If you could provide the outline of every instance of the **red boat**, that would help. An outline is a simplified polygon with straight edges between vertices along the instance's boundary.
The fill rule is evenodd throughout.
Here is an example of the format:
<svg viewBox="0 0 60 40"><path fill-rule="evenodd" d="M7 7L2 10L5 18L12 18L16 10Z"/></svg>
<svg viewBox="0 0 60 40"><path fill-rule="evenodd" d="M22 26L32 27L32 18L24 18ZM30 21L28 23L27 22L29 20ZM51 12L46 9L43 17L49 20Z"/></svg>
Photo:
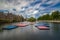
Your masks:
<svg viewBox="0 0 60 40"><path fill-rule="evenodd" d="M17 24L16 26L20 27L24 27L28 25L24 24Z"/></svg>
<svg viewBox="0 0 60 40"><path fill-rule="evenodd" d="M49 27L43 26L38 26L37 28L41 30L49 30Z"/></svg>

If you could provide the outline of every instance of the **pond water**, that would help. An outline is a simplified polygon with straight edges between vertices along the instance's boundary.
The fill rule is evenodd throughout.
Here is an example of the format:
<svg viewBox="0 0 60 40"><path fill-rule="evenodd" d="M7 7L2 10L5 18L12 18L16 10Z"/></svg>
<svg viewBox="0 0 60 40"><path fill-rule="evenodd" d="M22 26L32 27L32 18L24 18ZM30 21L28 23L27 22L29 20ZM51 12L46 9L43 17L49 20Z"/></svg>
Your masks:
<svg viewBox="0 0 60 40"><path fill-rule="evenodd" d="M0 33L0 40L60 40L60 23L49 23L50 27L50 30L41 30L37 29L34 25L30 25L25 27L19 27L15 29L9 30L4 30L1 32ZM2 25L2 27L6 26L11 25L11 24L4 24L6 25ZM16 23L12 23L13 26L13 24L18 24Z"/></svg>

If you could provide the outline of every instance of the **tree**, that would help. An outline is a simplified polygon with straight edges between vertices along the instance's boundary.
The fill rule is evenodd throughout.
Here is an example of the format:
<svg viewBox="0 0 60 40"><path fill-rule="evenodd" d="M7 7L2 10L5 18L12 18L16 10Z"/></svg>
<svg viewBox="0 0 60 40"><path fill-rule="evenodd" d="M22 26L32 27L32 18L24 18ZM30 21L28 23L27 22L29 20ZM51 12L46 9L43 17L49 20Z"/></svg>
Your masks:
<svg viewBox="0 0 60 40"><path fill-rule="evenodd" d="M36 20L36 19L32 17L28 19L28 21L33 22L37 21Z"/></svg>
<svg viewBox="0 0 60 40"><path fill-rule="evenodd" d="M59 11L55 11L54 13L53 11L51 15L47 14L39 17L38 20L60 20L60 12Z"/></svg>
<svg viewBox="0 0 60 40"><path fill-rule="evenodd" d="M50 15L49 14L45 14L47 15L44 15L38 18L38 20L49 20L50 19Z"/></svg>
<svg viewBox="0 0 60 40"><path fill-rule="evenodd" d="M54 11L56 12L52 12L51 17L52 15L52 18L56 20L59 19L59 11Z"/></svg>

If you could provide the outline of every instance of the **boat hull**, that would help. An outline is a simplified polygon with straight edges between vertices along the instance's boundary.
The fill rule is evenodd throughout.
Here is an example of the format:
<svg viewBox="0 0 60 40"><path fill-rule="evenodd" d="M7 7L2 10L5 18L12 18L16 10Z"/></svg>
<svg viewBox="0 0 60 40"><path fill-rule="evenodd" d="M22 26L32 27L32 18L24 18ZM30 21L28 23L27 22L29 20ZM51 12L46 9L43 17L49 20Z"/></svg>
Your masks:
<svg viewBox="0 0 60 40"><path fill-rule="evenodd" d="M24 24L18 24L15 26L22 27L26 27L28 25Z"/></svg>
<svg viewBox="0 0 60 40"><path fill-rule="evenodd" d="M38 26L37 28L41 30L49 30L49 28L45 26Z"/></svg>
<svg viewBox="0 0 60 40"><path fill-rule="evenodd" d="M1 29L4 30L9 30L17 28L17 26L8 26L4 28Z"/></svg>

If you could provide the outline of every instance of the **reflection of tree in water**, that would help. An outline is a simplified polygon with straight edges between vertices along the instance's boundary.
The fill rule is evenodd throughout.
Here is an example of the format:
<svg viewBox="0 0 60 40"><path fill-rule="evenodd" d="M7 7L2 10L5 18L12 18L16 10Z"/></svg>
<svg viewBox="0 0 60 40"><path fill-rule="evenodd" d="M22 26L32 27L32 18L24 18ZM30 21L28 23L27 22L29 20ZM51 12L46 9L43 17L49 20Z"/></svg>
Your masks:
<svg viewBox="0 0 60 40"><path fill-rule="evenodd" d="M0 24L0 32L4 31L2 30L2 26Z"/></svg>
<svg viewBox="0 0 60 40"><path fill-rule="evenodd" d="M0 32L3 32L2 28L1 30L0 28Z"/></svg>
<svg viewBox="0 0 60 40"><path fill-rule="evenodd" d="M53 31L58 32L59 32L59 23L53 23Z"/></svg>
<svg viewBox="0 0 60 40"><path fill-rule="evenodd" d="M3 32L2 28L1 30L0 28L0 32Z"/></svg>
<svg viewBox="0 0 60 40"><path fill-rule="evenodd" d="M53 36L52 34L53 38L60 39L60 31L59 33L60 30L59 25L60 27L60 23L52 23L52 30Z"/></svg>

